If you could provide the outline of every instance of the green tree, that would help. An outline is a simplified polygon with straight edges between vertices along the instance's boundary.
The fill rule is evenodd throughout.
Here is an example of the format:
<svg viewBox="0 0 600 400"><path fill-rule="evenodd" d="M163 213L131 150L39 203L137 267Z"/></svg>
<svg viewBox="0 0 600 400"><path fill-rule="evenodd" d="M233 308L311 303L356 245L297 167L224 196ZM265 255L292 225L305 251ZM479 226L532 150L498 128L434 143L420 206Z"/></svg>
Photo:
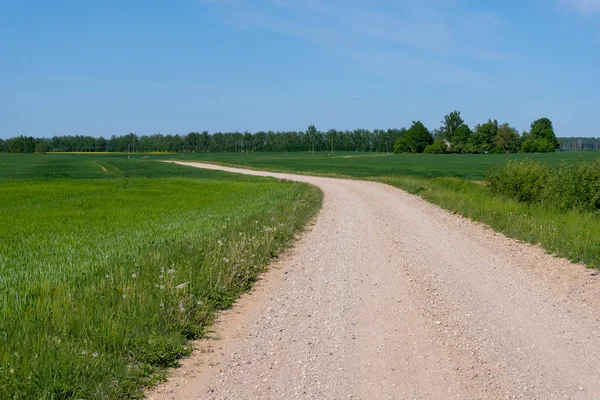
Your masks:
<svg viewBox="0 0 600 400"><path fill-rule="evenodd" d="M515 128L510 127L506 122L498 127L497 135L494 142L494 146L490 152L499 153L517 153L520 148L520 141L521 139L518 132Z"/></svg>
<svg viewBox="0 0 600 400"><path fill-rule="evenodd" d="M463 124L454 131L451 150L453 152L460 153L466 143L468 143L472 134L472 132L468 125Z"/></svg>
<svg viewBox="0 0 600 400"><path fill-rule="evenodd" d="M433 138L429 130L419 121L417 121L412 124L411 128L406 131L404 137L409 148L411 153L422 153L428 145L433 143Z"/></svg>
<svg viewBox="0 0 600 400"><path fill-rule="evenodd" d="M493 122L490 118L487 123L481 124L476 126L475 130L469 139L469 143L474 146L475 152L479 153L483 153L489 151L493 146L493 144L498 132L498 123L495 119Z"/></svg>
<svg viewBox="0 0 600 400"><path fill-rule="evenodd" d="M394 153L397 154L405 153L410 152L410 147L409 147L407 139L403 137L398 137L394 145Z"/></svg>
<svg viewBox="0 0 600 400"><path fill-rule="evenodd" d="M456 131L464 124L464 120L463 120L459 111L453 111L446 115L439 130L439 134L437 136L438 139L445 139L452 142Z"/></svg>
<svg viewBox="0 0 600 400"><path fill-rule="evenodd" d="M448 153L449 149L444 139L436 139L433 143L425 147L424 152L424 153L429 154L444 154Z"/></svg>
<svg viewBox="0 0 600 400"><path fill-rule="evenodd" d="M314 125L310 124L306 132L306 136L312 146L312 154L314 155L315 142L317 134L317 131Z"/></svg>
<svg viewBox="0 0 600 400"><path fill-rule="evenodd" d="M524 142L523 150L527 152L526 149L534 149L538 152L550 152L560 147L560 144L556 137L551 120L547 118L541 118L531 123L531 129L527 138ZM524 144L528 141L527 145Z"/></svg>

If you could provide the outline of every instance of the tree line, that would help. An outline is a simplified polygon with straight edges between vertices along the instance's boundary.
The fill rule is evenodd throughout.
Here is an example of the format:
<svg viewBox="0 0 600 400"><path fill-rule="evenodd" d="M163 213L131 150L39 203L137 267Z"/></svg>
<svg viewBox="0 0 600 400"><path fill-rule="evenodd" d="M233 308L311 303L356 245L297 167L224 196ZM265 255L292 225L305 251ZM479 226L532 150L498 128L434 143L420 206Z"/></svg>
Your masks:
<svg viewBox="0 0 600 400"><path fill-rule="evenodd" d="M191 132L186 135L139 135L132 133L108 138L78 135L55 136L51 138L39 138L19 136L0 141L0 152L18 153L73 152L190 152L198 153L233 152L330 152L341 151L415 153L460 153L465 154L488 153L547 152L557 150L561 145L555 135L551 121L547 118L538 119L531 124L530 130L521 134L508 124L490 120L471 129L463 120L459 111L453 111L444 117L440 127L430 131L419 121L414 122L410 128L369 130L365 129L320 131L312 125L305 131L260 131L255 133L245 132Z"/></svg>

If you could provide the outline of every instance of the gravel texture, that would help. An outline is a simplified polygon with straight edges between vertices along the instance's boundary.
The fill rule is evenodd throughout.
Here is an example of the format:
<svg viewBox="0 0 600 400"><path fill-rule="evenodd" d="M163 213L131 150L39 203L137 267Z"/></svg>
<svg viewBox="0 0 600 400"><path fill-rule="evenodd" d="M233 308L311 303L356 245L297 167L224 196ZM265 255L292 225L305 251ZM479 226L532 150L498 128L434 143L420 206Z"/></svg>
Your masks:
<svg viewBox="0 0 600 400"><path fill-rule="evenodd" d="M214 327L214 338L196 342L196 352L171 374L169 381L148 393L150 399L512 399L600 399L600 278L595 271L546 254L541 248L508 239L484 226L448 212L393 187L378 183L255 171L193 163L181 163L192 166L283 178L315 184L324 192L324 208L293 249L279 259L251 293L243 296L233 309L223 313Z"/></svg>

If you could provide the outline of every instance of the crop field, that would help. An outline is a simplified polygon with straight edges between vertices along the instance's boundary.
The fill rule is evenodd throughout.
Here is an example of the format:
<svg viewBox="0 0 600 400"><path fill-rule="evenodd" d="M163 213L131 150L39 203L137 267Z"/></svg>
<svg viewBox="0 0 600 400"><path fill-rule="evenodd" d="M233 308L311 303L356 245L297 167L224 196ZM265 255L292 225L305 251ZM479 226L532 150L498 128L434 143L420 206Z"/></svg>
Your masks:
<svg viewBox="0 0 600 400"><path fill-rule="evenodd" d="M184 155L185 158L242 167L372 180L386 183L417 195L448 210L486 224L510 237L534 244L540 244L550 253L584 263L591 267L600 268L600 213L591 211L584 212L578 209L558 209L542 202L535 204L523 203L512 198L493 193L484 182L491 170L503 166L510 160L515 161L530 160L552 168L577 165L599 159L600 151L585 151L560 153L496 155L446 155L404 154L398 155L346 153L332 155L322 154L232 154ZM600 193L600 179L597 175L586 178L597 181L589 183L596 186L596 193ZM565 182L564 187L570 186Z"/></svg>
<svg viewBox="0 0 600 400"><path fill-rule="evenodd" d="M217 309L228 308L242 291L247 290L270 259L282 250L320 207L321 195L317 189L307 185L196 169L139 158L73 155L0 155L0 399L64 399L137 397L141 387L160 379L163 369L177 364L177 359L186 354L186 340L200 336Z"/></svg>
<svg viewBox="0 0 600 400"><path fill-rule="evenodd" d="M393 155L349 152L329 154L317 152L314 156L309 153L238 153L184 154L183 159L189 161L197 160L235 166L243 166L248 168L345 177L364 178L399 176L409 176L429 178L438 177L455 177L472 180L483 180L491 167L505 164L507 160L521 160L525 158L546 163L550 165L557 165L594 159L600 156L599 151L587 151L583 152L574 152L535 154L509 154L505 155L485 154L462 155L456 154L441 155L431 154L409 154ZM149 157L179 159L183 158L179 155L153 155Z"/></svg>

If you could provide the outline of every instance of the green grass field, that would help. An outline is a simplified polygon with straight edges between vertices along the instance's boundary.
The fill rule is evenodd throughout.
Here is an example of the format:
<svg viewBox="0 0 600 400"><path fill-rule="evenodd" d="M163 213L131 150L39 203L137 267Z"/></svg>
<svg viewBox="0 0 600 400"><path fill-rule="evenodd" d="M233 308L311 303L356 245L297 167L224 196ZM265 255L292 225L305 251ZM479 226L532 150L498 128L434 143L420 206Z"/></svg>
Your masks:
<svg viewBox="0 0 600 400"><path fill-rule="evenodd" d="M184 154L183 159L212 162L227 165L234 165L257 169L357 178L365 178L399 176L411 176L428 178L439 177L455 177L472 180L484 180L487 172L491 167L504 164L508 160L529 158L558 166L561 162L572 163L581 160L589 160L600 156L600 152L585 151L587 152L567 152L563 153L495 155L491 154L459 155L408 154L392 155L365 153L335 153L331 155L317 152L314 156L309 153L264 153L236 154L226 153L204 154ZM150 158L181 159L180 155L151 155Z"/></svg>
<svg viewBox="0 0 600 400"><path fill-rule="evenodd" d="M320 207L321 195L317 189L306 185L196 169L170 164L124 157L76 155L0 155L0 399L38 399L127 398L139 396L141 386L150 384L160 377L164 368L176 365L177 359L186 354L185 341L200 336L217 309L229 307L237 296L249 287L273 256L280 252Z"/></svg>
<svg viewBox="0 0 600 400"><path fill-rule="evenodd" d="M598 213L558 210L540 205L526 204L504 197L492 194L487 186L471 182L484 180L490 168L504 164L509 160L529 159L553 166L578 163L600 157L600 151L503 155L443 155L409 154L395 155L344 153L332 155L299 153L281 154L215 154L199 155L185 154L184 158L242 167L300 173L372 180L386 183L422 197L446 209L484 223L509 236L529 243L540 244L551 253L584 263L591 267L600 268L600 217Z"/></svg>

